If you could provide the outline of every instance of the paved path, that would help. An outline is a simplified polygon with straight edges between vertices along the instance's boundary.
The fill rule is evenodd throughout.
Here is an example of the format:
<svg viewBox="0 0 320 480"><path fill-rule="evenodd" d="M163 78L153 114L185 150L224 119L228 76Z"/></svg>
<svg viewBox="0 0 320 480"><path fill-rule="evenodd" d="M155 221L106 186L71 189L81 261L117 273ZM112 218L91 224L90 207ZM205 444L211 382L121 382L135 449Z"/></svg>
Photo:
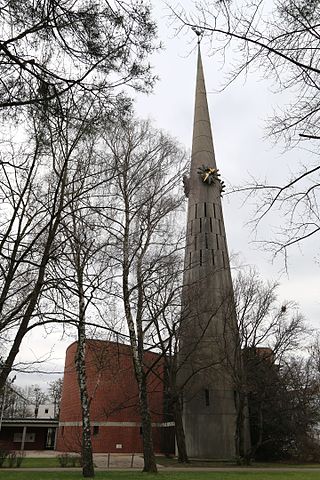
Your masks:
<svg viewBox="0 0 320 480"><path fill-rule="evenodd" d="M94 462L96 466L100 469L105 469L112 468L116 469L127 468L125 469L132 468L142 470L144 462L142 456L138 454L132 455L124 455L110 454L112 455L104 454L94 454Z"/></svg>

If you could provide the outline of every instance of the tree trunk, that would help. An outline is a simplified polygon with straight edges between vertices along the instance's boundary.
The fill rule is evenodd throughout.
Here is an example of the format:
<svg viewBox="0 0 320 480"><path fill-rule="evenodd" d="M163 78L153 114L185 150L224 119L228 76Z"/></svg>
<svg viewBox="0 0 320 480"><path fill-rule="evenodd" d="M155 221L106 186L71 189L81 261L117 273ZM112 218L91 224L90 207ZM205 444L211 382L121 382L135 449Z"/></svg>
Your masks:
<svg viewBox="0 0 320 480"><path fill-rule="evenodd" d="M157 473L157 469L153 446L152 431L152 425L151 418L149 410L147 394L146 375L142 373L139 389L139 396L140 410L142 426L143 449L144 459L144 465L143 472L150 472Z"/></svg>
<svg viewBox="0 0 320 480"><path fill-rule="evenodd" d="M178 397L173 400L173 412L175 424L175 430L176 438L178 453L178 463L190 463L187 453L184 428L182 418L182 412L181 399Z"/></svg>
<svg viewBox="0 0 320 480"><path fill-rule="evenodd" d="M237 407L236 428L235 439L237 460L238 464L242 464L244 459L244 410L245 406L244 401L244 396L242 392L238 392L237 397Z"/></svg>
<svg viewBox="0 0 320 480"><path fill-rule="evenodd" d="M90 404L87 390L85 358L85 342L86 338L85 331L85 324L84 320L85 316L84 307L84 299L82 295L80 295L79 302L79 315L78 338L78 346L76 356L76 364L78 376L78 382L80 391L80 395L82 412L82 457L83 477L94 477L95 474L94 469L92 449L91 434L90 411Z"/></svg>

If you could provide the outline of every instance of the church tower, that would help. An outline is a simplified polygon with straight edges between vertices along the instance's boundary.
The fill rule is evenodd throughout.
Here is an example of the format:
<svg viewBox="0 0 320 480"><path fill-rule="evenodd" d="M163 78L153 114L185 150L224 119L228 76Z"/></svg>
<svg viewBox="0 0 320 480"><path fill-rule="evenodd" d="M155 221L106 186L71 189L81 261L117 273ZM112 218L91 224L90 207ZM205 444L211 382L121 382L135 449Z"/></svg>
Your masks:
<svg viewBox="0 0 320 480"><path fill-rule="evenodd" d="M180 333L180 350L179 354L180 370L180 383L183 388L183 419L185 431L187 451L190 457L214 458L226 459L235 456L235 436L236 414L235 370L237 361L236 347L238 338L231 276L221 202L223 183L220 179L215 158L202 64L200 48L199 44L198 56L192 150L190 177L184 179L186 194L188 198L187 238L185 253L185 262Z"/></svg>

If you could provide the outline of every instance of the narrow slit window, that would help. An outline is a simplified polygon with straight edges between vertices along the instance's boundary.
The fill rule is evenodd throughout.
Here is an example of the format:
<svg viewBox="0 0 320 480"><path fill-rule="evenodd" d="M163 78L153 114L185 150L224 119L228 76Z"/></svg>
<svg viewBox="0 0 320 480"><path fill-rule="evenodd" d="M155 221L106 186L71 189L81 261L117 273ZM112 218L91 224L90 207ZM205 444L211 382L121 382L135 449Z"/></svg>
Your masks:
<svg viewBox="0 0 320 480"><path fill-rule="evenodd" d="M214 202L213 204L213 213L215 219L216 217L216 206Z"/></svg>
<svg viewBox="0 0 320 480"><path fill-rule="evenodd" d="M194 238L195 252L197 249L197 236L195 236Z"/></svg>
<svg viewBox="0 0 320 480"><path fill-rule="evenodd" d="M200 266L202 266L202 250L200 250Z"/></svg>
<svg viewBox="0 0 320 480"><path fill-rule="evenodd" d="M195 219L197 219L197 204L195 204Z"/></svg>
<svg viewBox="0 0 320 480"><path fill-rule="evenodd" d="M199 225L200 233L202 232L202 220L200 217L199 221Z"/></svg>
<svg viewBox="0 0 320 480"><path fill-rule="evenodd" d="M214 252L212 248L211 252L212 256L212 265L215 265Z"/></svg>
<svg viewBox="0 0 320 480"><path fill-rule="evenodd" d="M237 408L238 402L238 394L236 390L234 390L233 393L234 398L234 402L235 408Z"/></svg>
<svg viewBox="0 0 320 480"><path fill-rule="evenodd" d="M191 251L189 254L189 267L191 267L192 258Z"/></svg>
<svg viewBox="0 0 320 480"><path fill-rule="evenodd" d="M207 210L206 201L204 204L204 217L207 217Z"/></svg>
<svg viewBox="0 0 320 480"><path fill-rule="evenodd" d="M205 406L209 406L210 404L210 394L209 389L205 389Z"/></svg>
<svg viewBox="0 0 320 480"><path fill-rule="evenodd" d="M219 250L219 238L218 234L216 234L216 238L217 250Z"/></svg>
<svg viewBox="0 0 320 480"><path fill-rule="evenodd" d="M190 228L190 235L192 235L193 229L193 222L191 219L190 225L191 223Z"/></svg>
<svg viewBox="0 0 320 480"><path fill-rule="evenodd" d="M208 249L208 237L206 233L205 236L205 248Z"/></svg>
<svg viewBox="0 0 320 480"><path fill-rule="evenodd" d="M210 216L210 232L214 231L213 230L212 225L212 219Z"/></svg>

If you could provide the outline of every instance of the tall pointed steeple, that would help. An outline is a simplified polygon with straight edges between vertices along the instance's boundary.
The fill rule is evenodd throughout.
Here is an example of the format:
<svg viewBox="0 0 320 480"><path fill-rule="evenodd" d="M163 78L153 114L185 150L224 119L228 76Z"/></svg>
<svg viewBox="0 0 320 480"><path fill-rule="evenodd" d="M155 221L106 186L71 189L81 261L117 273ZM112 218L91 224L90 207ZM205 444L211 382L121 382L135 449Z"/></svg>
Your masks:
<svg viewBox="0 0 320 480"><path fill-rule="evenodd" d="M200 44L198 44L198 50L197 73L196 81L195 102L193 130L192 153L192 158L193 168L201 167L202 163L209 163L215 168L216 168L214 151L211 126L207 100L206 88L205 85L201 55Z"/></svg>
<svg viewBox="0 0 320 480"><path fill-rule="evenodd" d="M213 458L229 458L235 455L235 432L236 414L234 381L234 362L237 334L232 284L221 202L222 183L218 174L214 151L201 56L199 44L198 55L191 165L188 183L188 212L184 278L180 335L180 381L183 386L183 412L187 451L190 456Z"/></svg>

